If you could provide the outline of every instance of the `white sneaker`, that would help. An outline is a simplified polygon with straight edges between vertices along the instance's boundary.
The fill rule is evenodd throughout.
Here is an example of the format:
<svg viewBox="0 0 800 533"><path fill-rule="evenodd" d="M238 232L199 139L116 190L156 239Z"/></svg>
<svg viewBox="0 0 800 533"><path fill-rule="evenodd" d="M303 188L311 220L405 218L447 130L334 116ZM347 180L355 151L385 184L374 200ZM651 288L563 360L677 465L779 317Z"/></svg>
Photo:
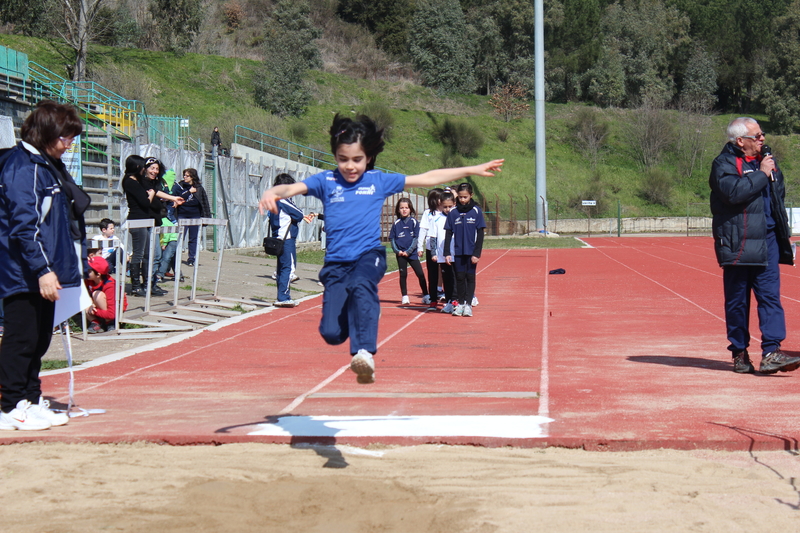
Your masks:
<svg viewBox="0 0 800 533"><path fill-rule="evenodd" d="M62 426L67 424L69 420L69 416L65 413L58 413L51 410L49 401L40 397L39 404L31 404L28 408L28 413L32 416L48 422L53 426Z"/></svg>
<svg viewBox="0 0 800 533"><path fill-rule="evenodd" d="M479 305L479 302L477 297L475 296L473 296L471 304L471 306L475 306Z"/></svg>
<svg viewBox="0 0 800 533"><path fill-rule="evenodd" d="M449 302L442 308L441 312L444 313L452 314L454 312L455 308L453 304Z"/></svg>
<svg viewBox="0 0 800 533"><path fill-rule="evenodd" d="M277 280L277 273L274 272L271 276L271 277L273 280Z"/></svg>
<svg viewBox="0 0 800 533"><path fill-rule="evenodd" d="M375 367L372 354L366 350L360 349L353 357L351 361L350 367L353 372L357 374L357 382L360 384L369 384L375 382L375 377L374 373Z"/></svg>
<svg viewBox="0 0 800 533"><path fill-rule="evenodd" d="M32 404L27 400L21 400L17 405L15 409L8 413L0 412L0 430L42 430L49 429L52 424L46 420L41 419L32 415L28 410Z"/></svg>
<svg viewBox="0 0 800 533"><path fill-rule="evenodd" d="M455 308L452 314L452 316L462 316L464 311L464 305L458 304Z"/></svg>
<svg viewBox="0 0 800 533"><path fill-rule="evenodd" d="M296 307L298 304L298 302L293 300L287 300L283 301L278 301L274 302L273 306L277 307L292 308Z"/></svg>
<svg viewBox="0 0 800 533"><path fill-rule="evenodd" d="M472 306L468 305L465 305L463 311L462 316L465 317L471 317L473 316L472 311Z"/></svg>
<svg viewBox="0 0 800 533"><path fill-rule="evenodd" d="M293 283L300 280L299 276L295 275L291 277L290 282L291 283Z"/></svg>
<svg viewBox="0 0 800 533"><path fill-rule="evenodd" d="M409 297L407 295L403 295L401 301L401 305L406 305L410 303Z"/></svg>
<svg viewBox="0 0 800 533"><path fill-rule="evenodd" d="M429 295L425 295L422 299L422 303L425 305L430 305L431 301L431 299Z"/></svg>

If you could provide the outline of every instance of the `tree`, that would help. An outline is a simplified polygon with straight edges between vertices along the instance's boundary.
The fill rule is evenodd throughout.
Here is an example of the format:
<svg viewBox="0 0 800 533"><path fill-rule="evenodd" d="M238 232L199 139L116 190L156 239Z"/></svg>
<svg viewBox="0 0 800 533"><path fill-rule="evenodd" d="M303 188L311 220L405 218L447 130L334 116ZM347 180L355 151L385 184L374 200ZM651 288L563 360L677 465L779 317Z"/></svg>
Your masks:
<svg viewBox="0 0 800 533"><path fill-rule="evenodd" d="M46 34L51 25L51 21L48 15L53 3L49 0L3 0L0 4L0 23L5 24L11 24L16 31L28 36L41 36Z"/></svg>
<svg viewBox="0 0 800 533"><path fill-rule="evenodd" d="M547 60L548 79L552 95L562 101L574 100L583 96L588 85L583 74L593 66L599 57L602 40L597 38L600 31L600 23L601 13L599 0L550 0L548 14L545 18L546 27L545 36L545 47L549 52Z"/></svg>
<svg viewBox="0 0 800 533"><path fill-rule="evenodd" d="M687 35L688 19L675 8L667 8L658 0L627 0L622 4L615 3L608 7L602 21L603 30L605 35L600 59L612 65L618 60L624 74L625 94L624 103L635 105L645 100L652 103L657 102L662 106L668 103L674 95L674 76L680 61L679 51L690 42ZM595 68L590 75L589 85L599 85L595 80L604 76L603 70Z"/></svg>
<svg viewBox="0 0 800 533"><path fill-rule="evenodd" d="M60 0L64 18L64 27L58 31L62 38L74 52L74 66L72 74L72 81L81 81L86 79L88 47L89 43L100 31L95 23L103 0Z"/></svg>
<svg viewBox="0 0 800 533"><path fill-rule="evenodd" d="M407 56L408 27L414 14L414 2L407 0L339 0L337 9L337 13L343 20L360 24L374 33L377 44L386 52L398 57Z"/></svg>
<svg viewBox="0 0 800 533"><path fill-rule="evenodd" d="M776 133L787 134L800 130L800 55L800 0L794 0L785 16L777 18L774 22L779 36L777 47L773 53L765 54L758 63L756 82L754 86L754 95L763 106L770 119L771 124Z"/></svg>
<svg viewBox="0 0 800 533"><path fill-rule="evenodd" d="M150 12L159 29L162 44L166 50L176 53L185 52L191 46L203 20L202 0L150 0Z"/></svg>
<svg viewBox="0 0 800 533"><path fill-rule="evenodd" d="M497 89L490 99L489 103L494 109L495 113L502 117L505 122L522 117L529 110L530 105L523 101L527 93L519 83L507 83Z"/></svg>
<svg viewBox="0 0 800 533"><path fill-rule="evenodd" d="M469 41L474 43L474 67L476 76L481 84L485 86L485 91L487 95L491 93L491 86L507 63L507 58L502 49L503 39L498 25L485 9L472 9L467 16L469 22L468 27Z"/></svg>
<svg viewBox="0 0 800 533"><path fill-rule="evenodd" d="M687 65L680 95L680 108L689 112L706 114L710 112L717 101L715 93L717 85L716 63L703 46L697 46Z"/></svg>
<svg viewBox="0 0 800 533"><path fill-rule="evenodd" d="M753 88L760 78L758 70L759 60L766 52L774 50L781 38L777 38L776 20L785 15L792 0L766 0L759 2L744 0L666 0L667 5L676 7L690 19L691 37L705 43L707 51L717 59L717 93L722 109L746 109L753 96Z"/></svg>
<svg viewBox="0 0 800 533"><path fill-rule="evenodd" d="M613 43L606 43L603 47L597 64L587 74L588 84L588 96L596 103L603 106L617 107L622 105L626 98L626 75L623 63L624 59Z"/></svg>
<svg viewBox="0 0 800 533"><path fill-rule="evenodd" d="M409 29L409 51L414 65L421 73L423 82L426 86L433 87L443 94L459 92L464 93L472 92L476 85L473 70L473 63L471 49L468 45L465 19L459 3L455 0L430 0L420 4L415 14Z"/></svg>
<svg viewBox="0 0 800 533"><path fill-rule="evenodd" d="M315 42L321 33L311 23L309 5L304 2L293 2L289 0L281 0L265 24L264 54L267 59L254 76L255 98L256 104L274 114L281 116L299 116L304 112L311 97L311 92L304 80L308 69L321 66L320 54Z"/></svg>

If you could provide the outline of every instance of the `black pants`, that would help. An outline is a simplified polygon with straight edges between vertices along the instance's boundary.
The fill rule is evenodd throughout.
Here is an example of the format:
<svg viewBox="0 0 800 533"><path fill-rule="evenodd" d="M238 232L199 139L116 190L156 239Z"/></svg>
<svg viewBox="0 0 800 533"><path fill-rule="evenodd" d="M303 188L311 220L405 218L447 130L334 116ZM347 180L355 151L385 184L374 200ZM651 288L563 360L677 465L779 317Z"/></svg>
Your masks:
<svg viewBox="0 0 800 533"><path fill-rule="evenodd" d="M456 298L460 304L470 305L474 296L477 264L472 263L472 256L466 255L458 255L454 257L453 267L456 283Z"/></svg>
<svg viewBox="0 0 800 533"><path fill-rule="evenodd" d="M396 255L399 272L399 280L402 297L407 295L407 275L408 277L407 267L410 265L418 279L421 291L423 295L429 295L425 277L420 262L416 257L412 258L404 256Z"/></svg>
<svg viewBox="0 0 800 533"><path fill-rule="evenodd" d="M14 409L19 401L24 400L37 404L41 395L41 382L39 376L42 358L48 350L52 337L55 303L45 299L38 293L22 293L4 298L4 335L0 350L0 409L7 413Z"/></svg>
<svg viewBox="0 0 800 533"><path fill-rule="evenodd" d="M432 260L432 256L431 251L426 249L426 265L428 276L428 282L429 294L431 297L432 302L436 302L438 297L439 268L439 264Z"/></svg>

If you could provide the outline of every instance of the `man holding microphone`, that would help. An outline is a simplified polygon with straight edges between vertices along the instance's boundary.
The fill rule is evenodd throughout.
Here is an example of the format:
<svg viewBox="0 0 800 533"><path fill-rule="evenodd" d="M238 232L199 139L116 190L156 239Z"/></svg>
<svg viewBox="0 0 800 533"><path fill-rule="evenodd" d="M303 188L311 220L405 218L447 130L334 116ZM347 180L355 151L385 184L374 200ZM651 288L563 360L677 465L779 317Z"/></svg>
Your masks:
<svg viewBox="0 0 800 533"><path fill-rule="evenodd" d="M800 358L781 353L780 346L786 335L785 316L780 300L780 277L779 264L792 265L794 260L790 240L790 231L784 203L785 188L783 176L769 150L764 144L764 135L757 121L747 116L732 120L727 129L728 142L713 162L710 177L712 222L716 256L723 272L727 334L735 373L751 373L755 371L747 350L750 341L749 318L751 290L756 297L761 335L762 358L758 372L768 374L791 371L800 367Z"/></svg>

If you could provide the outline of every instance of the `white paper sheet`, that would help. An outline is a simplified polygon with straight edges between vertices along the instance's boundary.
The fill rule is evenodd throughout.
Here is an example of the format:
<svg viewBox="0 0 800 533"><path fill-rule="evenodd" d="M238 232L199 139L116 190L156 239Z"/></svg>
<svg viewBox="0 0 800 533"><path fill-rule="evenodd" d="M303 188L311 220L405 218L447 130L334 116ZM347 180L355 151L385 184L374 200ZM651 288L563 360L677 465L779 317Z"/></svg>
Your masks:
<svg viewBox="0 0 800 533"><path fill-rule="evenodd" d="M59 290L59 299L55 303L54 327L59 324L67 320L74 315L86 309L92 305L92 300L84 284L79 285L81 286L66 288Z"/></svg>

